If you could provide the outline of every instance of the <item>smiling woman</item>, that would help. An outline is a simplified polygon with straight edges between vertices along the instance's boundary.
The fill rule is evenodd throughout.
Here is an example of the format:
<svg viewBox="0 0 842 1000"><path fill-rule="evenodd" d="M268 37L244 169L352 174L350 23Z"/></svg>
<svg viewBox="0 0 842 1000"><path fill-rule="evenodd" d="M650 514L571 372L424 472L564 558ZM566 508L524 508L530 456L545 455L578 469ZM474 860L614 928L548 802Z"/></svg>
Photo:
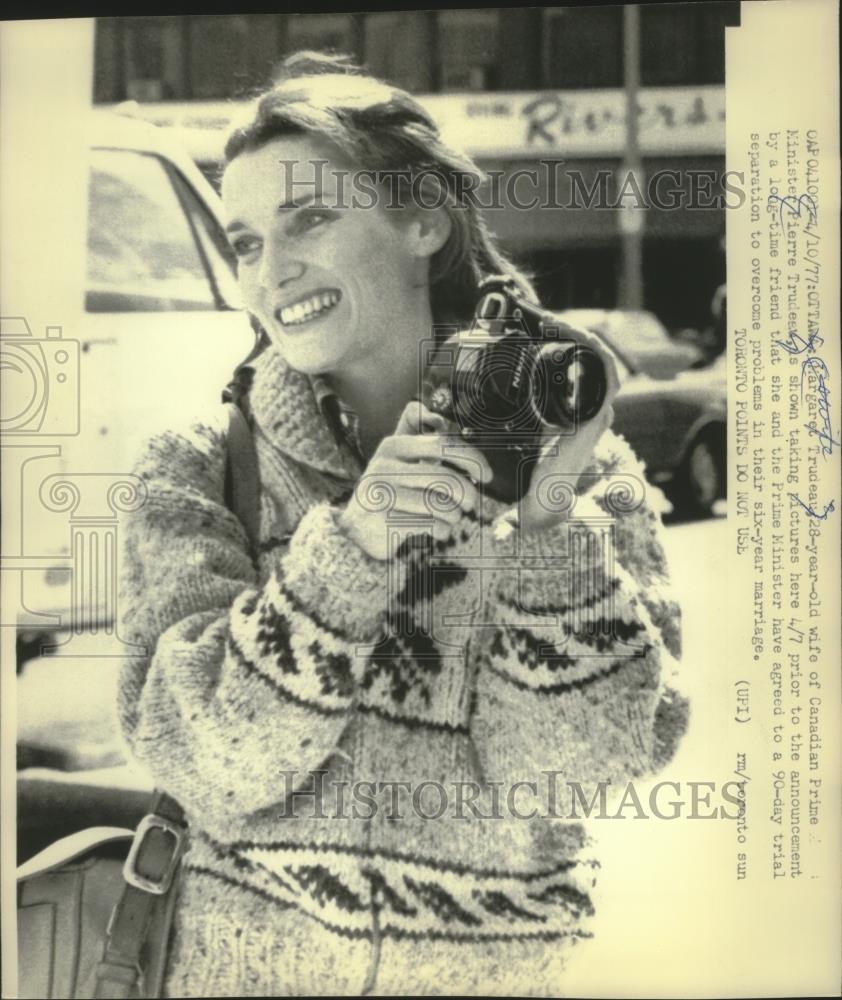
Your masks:
<svg viewBox="0 0 842 1000"><path fill-rule="evenodd" d="M351 403L370 381L374 370L389 383L404 370L412 379L415 374L406 361L433 326L426 273L430 256L441 248L451 227L446 212L389 211L382 200L369 209L343 204L342 182L354 167L324 140L290 134L238 155L224 172L222 192L230 237L239 262L239 271L246 307L258 320L293 368L311 374L332 373L341 380L336 389ZM285 192L310 187L306 178L318 179L314 164L327 162L329 169L320 172L318 187L295 201L285 200ZM410 398L414 385L405 385L404 401Z"/></svg>
<svg viewBox="0 0 842 1000"><path fill-rule="evenodd" d="M592 334L571 330L570 336L597 352L608 376L604 406L574 433L549 439L522 502L511 509L487 496L489 458L443 418L418 403L427 345L471 324L483 279L505 271L528 297L530 286L499 254L469 198L478 176L470 160L442 145L435 124L413 98L336 60L304 54L287 61L286 74L228 141L222 193L245 306L261 333L262 352L253 360L248 401L261 478L260 544L253 562L244 531L225 504L226 442L221 418L154 438L138 468L150 498L127 524L122 597L123 636L149 652L128 662L121 677L120 712L128 744L188 814L191 846L183 865L167 994L185 996L559 992L570 944L589 936L595 861L582 828L555 815L547 801L523 810L523 792L549 771L580 782L626 780L653 770L671 755L685 723L684 703L670 685L678 644L677 611L668 594L659 518L644 502L642 469L626 445L608 430L617 381L613 359ZM445 199L393 201L382 178L400 174L412 181L433 171ZM363 189L362 175L377 177L377 199L345 201L348 188Z"/></svg>

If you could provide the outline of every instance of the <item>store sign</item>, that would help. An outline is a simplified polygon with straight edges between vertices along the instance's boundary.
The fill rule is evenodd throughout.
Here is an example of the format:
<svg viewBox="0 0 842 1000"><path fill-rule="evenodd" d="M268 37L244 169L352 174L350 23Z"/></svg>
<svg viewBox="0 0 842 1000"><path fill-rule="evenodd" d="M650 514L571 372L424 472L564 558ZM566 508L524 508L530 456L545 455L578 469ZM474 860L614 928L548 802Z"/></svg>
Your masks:
<svg viewBox="0 0 842 1000"><path fill-rule="evenodd" d="M622 156L626 146L626 95L622 89L603 90L427 95L418 98L438 122L445 140L479 158L539 158L548 156L569 159L599 156ZM640 90L637 103L637 122L640 153L645 156L725 153L725 87L719 86L702 87L650 88ZM159 124L188 128L225 130L238 107L228 102L193 102L178 104L143 104L138 112Z"/></svg>
<svg viewBox="0 0 842 1000"><path fill-rule="evenodd" d="M621 155L626 147L626 96L624 90L550 91L519 94L485 94L474 97L435 95L423 101L441 124L444 136L478 156L535 156L556 155L566 158ZM670 155L700 153L725 153L725 92L722 86L687 88L653 88L640 90L637 102L638 142L642 155Z"/></svg>

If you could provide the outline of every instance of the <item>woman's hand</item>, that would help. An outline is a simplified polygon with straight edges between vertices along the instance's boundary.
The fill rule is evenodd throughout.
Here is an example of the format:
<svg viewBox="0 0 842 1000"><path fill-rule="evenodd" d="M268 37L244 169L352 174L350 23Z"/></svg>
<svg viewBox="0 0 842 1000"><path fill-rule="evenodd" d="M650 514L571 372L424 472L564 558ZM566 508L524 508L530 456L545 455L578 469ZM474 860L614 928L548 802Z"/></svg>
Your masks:
<svg viewBox="0 0 842 1000"><path fill-rule="evenodd" d="M372 557L381 560L389 559L388 542L390 534L399 529L400 537L430 535L436 540L448 539L466 511L476 510L479 503L479 483L490 482L493 473L487 460L478 450L462 446L445 455L445 440L437 433L425 435L424 430L441 431L447 428L447 421L417 401L411 401L404 409L394 433L380 443L339 520L347 534ZM412 518L399 515L417 515Z"/></svg>
<svg viewBox="0 0 842 1000"><path fill-rule="evenodd" d="M570 506L564 500L576 492L580 476L590 463L597 443L613 421L613 401L620 387L618 368L613 354L597 336L583 331L576 331L574 339L595 351L602 360L606 371L607 387L605 399L599 412L589 421L581 425L575 432L553 435L545 443L540 457L534 468L529 489L520 501L519 516L520 528L525 531L537 530L555 523L566 516ZM559 495L559 486L563 500L553 502L553 497Z"/></svg>

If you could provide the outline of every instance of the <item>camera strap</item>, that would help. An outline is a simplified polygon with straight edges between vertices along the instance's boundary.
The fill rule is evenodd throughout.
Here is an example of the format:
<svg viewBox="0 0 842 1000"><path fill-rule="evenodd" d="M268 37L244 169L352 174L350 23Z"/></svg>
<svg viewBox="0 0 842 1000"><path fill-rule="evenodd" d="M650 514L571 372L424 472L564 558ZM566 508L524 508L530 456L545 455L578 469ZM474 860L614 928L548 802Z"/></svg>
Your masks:
<svg viewBox="0 0 842 1000"><path fill-rule="evenodd" d="M252 430L238 402L229 402L224 404L228 415L226 468L225 473L225 504L239 519L248 537L252 558L256 559L259 542L260 514L258 459Z"/></svg>

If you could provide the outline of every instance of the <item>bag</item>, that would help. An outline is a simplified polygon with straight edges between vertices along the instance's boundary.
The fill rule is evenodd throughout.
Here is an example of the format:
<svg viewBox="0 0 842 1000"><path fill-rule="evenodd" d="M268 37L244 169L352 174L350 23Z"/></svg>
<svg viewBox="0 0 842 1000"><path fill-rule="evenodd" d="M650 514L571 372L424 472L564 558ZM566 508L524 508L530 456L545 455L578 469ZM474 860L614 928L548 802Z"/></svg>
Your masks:
<svg viewBox="0 0 842 1000"><path fill-rule="evenodd" d="M179 805L161 793L135 831L103 827L79 831L51 845L18 869L18 998L98 998L157 998L161 993L176 896L174 888L186 833Z"/></svg>
<svg viewBox="0 0 842 1000"><path fill-rule="evenodd" d="M53 843L18 869L18 997L49 1000L104 1000L110 998L158 998L162 991L175 905L179 864L187 834L182 808L169 796L159 791L135 831L111 827L96 827L81 831ZM226 505L240 518L255 556L259 524L259 479L256 452L250 426L239 401L226 405L229 420L226 472Z"/></svg>

